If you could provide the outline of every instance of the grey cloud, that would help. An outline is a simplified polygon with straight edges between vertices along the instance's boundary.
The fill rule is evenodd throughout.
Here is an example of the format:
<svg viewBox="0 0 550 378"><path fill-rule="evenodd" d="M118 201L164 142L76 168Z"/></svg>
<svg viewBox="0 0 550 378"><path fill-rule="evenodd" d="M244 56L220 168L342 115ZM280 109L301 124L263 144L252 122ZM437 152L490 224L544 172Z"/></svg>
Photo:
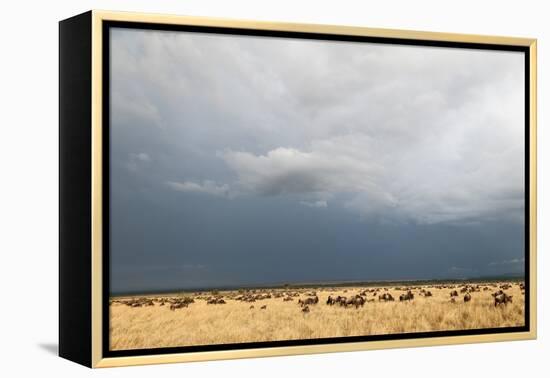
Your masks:
<svg viewBox="0 0 550 378"><path fill-rule="evenodd" d="M345 207L364 216L374 215L395 220L414 220L421 223L456 222L470 223L478 218L507 217L518 220L522 220L524 206L521 175L514 180L507 174L495 175L495 169L501 169L502 161L479 160L474 169L462 166L461 162L471 158L467 156L457 156L454 149L442 149L429 155L424 153L425 144L416 145L412 142L405 152L411 160L403 159L403 154L395 149L403 147L384 143L375 144L370 137L362 135L350 135L319 141L313 141L306 152L290 148L278 148L260 156L245 152L227 151L221 155L225 162L238 175L238 186L262 195L337 193L351 193L353 198L345 203ZM515 153L509 155L509 165L518 169L514 160L519 157Z"/></svg>
<svg viewBox="0 0 550 378"><path fill-rule="evenodd" d="M307 201L300 201L301 204L305 206L316 208L325 208L329 205L327 205L327 201L323 200L318 200L313 202Z"/></svg>
<svg viewBox="0 0 550 378"><path fill-rule="evenodd" d="M151 162L151 158L148 154L141 152L139 153L131 153L128 155L128 159L126 163L126 166L128 170L135 172L143 165L148 163Z"/></svg>
<svg viewBox="0 0 550 378"><path fill-rule="evenodd" d="M210 272L185 281L184 286L197 281L205 285L226 284L250 278L249 283L305 278L302 266L314 258L319 269L307 273L307 279L339 278L455 276L474 274L456 269L472 269L481 274L507 270L515 264L487 265L491 262L512 261L523 249L524 201L523 54L512 52L299 40L114 28L111 33L111 115L112 261L115 270L132 260L142 264L114 280L122 286L140 287L155 281L167 288L183 281L181 268L149 272L144 268L159 260L164 267L194 264L199 256Z"/></svg>
<svg viewBox="0 0 550 378"><path fill-rule="evenodd" d="M312 142L308 151L282 147L269 151L264 155L257 156L248 152L242 152L226 151L220 155L225 162L237 175L239 179L239 184L245 188L267 195L276 195L294 193L356 191L365 190L372 186L372 177L380 173L382 167L373 162L371 165L366 158L370 155L368 137L352 136ZM367 147L364 151L361 147ZM360 139L366 140L361 143Z"/></svg>
<svg viewBox="0 0 550 378"><path fill-rule="evenodd" d="M113 83L116 104L122 117L129 112L145 127L163 125L166 144L181 143L171 149L171 159L182 161L203 160L210 150L209 167L202 169L200 178L228 186L233 195L259 194L267 196L301 194L310 202L321 193L356 193L342 206L365 217L372 216L430 224L442 222L471 224L483 219L508 218L522 222L524 170L522 138L523 108L523 56L519 53L458 49L273 39L266 43L262 38L199 34L121 30L114 33L114 42L127 48L117 49L112 63L122 74ZM182 168L169 176L197 177L197 171L190 175ZM118 97L128 98L128 104L116 103Z"/></svg>
<svg viewBox="0 0 550 378"><path fill-rule="evenodd" d="M151 161L151 157L148 154L142 152L135 154L131 154L130 156L133 160L137 160L143 162L149 162Z"/></svg>
<svg viewBox="0 0 550 378"><path fill-rule="evenodd" d="M115 42L126 47L115 51L115 64L124 74L113 83L115 93L132 93L132 104L142 109L155 108L170 129L183 128L177 118L185 108L187 118L201 117L201 128L206 134L214 129L230 142L250 141L248 148L263 148L263 152L282 146L300 148L308 138L318 139L350 132L362 132L405 140L426 137L425 132L444 123L479 103L479 95L508 92L515 95L517 91L503 91L506 87L523 84L520 69L517 75L510 75L511 69L522 63L521 55L510 53L491 53L469 50L377 45L359 45L352 43L332 43L279 39L271 39L267 44L262 38L121 30L114 33ZM515 110L515 106L502 106L502 96L497 96L500 113ZM232 138L220 125L213 121L221 122L236 137ZM129 46L137 51L128 51Z"/></svg>
<svg viewBox="0 0 550 378"><path fill-rule="evenodd" d="M192 181L178 182L167 182L166 184L172 189L177 191L186 192L203 193L215 196L226 197L230 197L229 186L225 184L219 185L212 181L206 180L201 183L197 183Z"/></svg>

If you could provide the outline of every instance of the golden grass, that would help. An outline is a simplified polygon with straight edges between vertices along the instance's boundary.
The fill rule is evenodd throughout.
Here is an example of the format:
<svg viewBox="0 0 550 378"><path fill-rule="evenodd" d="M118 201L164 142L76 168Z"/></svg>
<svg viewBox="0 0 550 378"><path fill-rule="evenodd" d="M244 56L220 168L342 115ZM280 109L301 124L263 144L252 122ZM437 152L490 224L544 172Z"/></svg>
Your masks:
<svg viewBox="0 0 550 378"><path fill-rule="evenodd" d="M303 313L296 300L306 298L305 293L312 290L272 289L264 292L300 292L300 296L286 302L281 298L266 299L250 303L230 299L236 292L220 292L228 304L216 305L207 304L206 300L198 299L187 308L171 311L168 303L164 306L130 307L120 303L110 304L110 348L115 350L268 341L402 333L520 326L524 325L524 296L516 283L505 292L514 297L512 303L495 307L491 294L498 289L493 287L489 290L471 293L473 299L465 304L458 286L459 296L456 303L450 303L450 288L439 289L432 286L422 286L433 293L432 297L419 296L420 289L413 289L415 296L413 301L405 303L399 301L399 295L404 292L391 287L376 294L368 293L367 299L376 299L359 308L351 307L329 306L325 304L329 295L352 296L365 289L357 287L315 289L319 298L319 304L309 306L311 312ZM378 294L390 292L396 300L395 302L378 302ZM268 308L260 309L264 304ZM481 284L482 288L488 285Z"/></svg>

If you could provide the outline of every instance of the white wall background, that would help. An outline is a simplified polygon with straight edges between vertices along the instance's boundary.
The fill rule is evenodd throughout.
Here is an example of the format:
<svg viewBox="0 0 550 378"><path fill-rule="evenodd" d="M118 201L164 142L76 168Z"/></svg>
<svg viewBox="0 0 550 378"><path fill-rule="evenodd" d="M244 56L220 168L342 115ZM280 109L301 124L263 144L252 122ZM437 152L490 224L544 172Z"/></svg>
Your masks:
<svg viewBox="0 0 550 378"><path fill-rule="evenodd" d="M372 375L439 377L490 376L543 376L548 369L547 363L550 347L546 296L550 283L546 253L549 243L550 205L545 194L550 188L547 166L549 161L549 135L547 130L549 98L550 32L545 1L466 0L334 1L172 0L66 1L21 1L3 2L2 9L0 63L1 116L0 133L0 317L0 370L5 377L50 375L76 377L94 374L101 377L124 376L140 377L161 376L213 376L264 377L308 375L329 376ZM56 357L57 340L58 156L58 21L90 9L105 9L311 23L321 23L465 33L534 37L539 38L539 135L539 179L538 296L539 340L531 341L330 354L125 368L92 371Z"/></svg>

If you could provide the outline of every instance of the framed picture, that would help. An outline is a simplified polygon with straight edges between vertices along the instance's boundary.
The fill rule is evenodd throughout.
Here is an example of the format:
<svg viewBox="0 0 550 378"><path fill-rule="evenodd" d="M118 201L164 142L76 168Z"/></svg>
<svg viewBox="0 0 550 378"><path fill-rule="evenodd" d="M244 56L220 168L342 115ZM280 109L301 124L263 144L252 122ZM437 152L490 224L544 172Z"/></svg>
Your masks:
<svg viewBox="0 0 550 378"><path fill-rule="evenodd" d="M160 15L92 11L60 22L60 355L83 365L97 367L525 339L536 338L536 40L532 39L320 25L276 23Z"/></svg>

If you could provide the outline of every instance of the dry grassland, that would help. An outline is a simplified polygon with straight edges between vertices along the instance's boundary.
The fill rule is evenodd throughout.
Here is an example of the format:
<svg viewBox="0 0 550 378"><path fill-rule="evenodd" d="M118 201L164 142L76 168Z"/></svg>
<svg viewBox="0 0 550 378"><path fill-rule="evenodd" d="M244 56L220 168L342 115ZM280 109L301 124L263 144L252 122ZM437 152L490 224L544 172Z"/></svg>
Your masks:
<svg viewBox="0 0 550 378"><path fill-rule="evenodd" d="M472 284L471 301L464 302L464 293L459 292L463 285L446 285L439 287L432 285L411 287L414 299L410 301L400 301L399 296L405 292L403 287L378 287L362 287L302 289L267 289L244 292L249 296L272 296L270 298L247 302L237 299L243 297L243 292L231 291L215 293L194 293L131 297L116 297L111 299L110 310L110 341L112 350L268 341L402 333L520 326L524 325L524 295L519 283L513 283L504 291L513 297L513 302L496 306L492 294L504 283L492 284ZM361 293L367 301L363 306L326 305L327 298L341 296L351 297ZM170 301L161 306L163 299L173 301L183 297L192 298L194 302L183 308L170 310ZM313 290L317 295L319 303L308 306L310 312L303 312L297 300L310 298ZM390 293L396 301L380 302L378 296L384 293ZM154 302L147 305L132 307L127 303L138 300ZM206 304L209 298L223 299L226 304ZM453 289L459 291L455 303L451 303L450 293ZM422 289L430 291L432 296L427 297L420 294ZM290 296L292 300L283 301Z"/></svg>

